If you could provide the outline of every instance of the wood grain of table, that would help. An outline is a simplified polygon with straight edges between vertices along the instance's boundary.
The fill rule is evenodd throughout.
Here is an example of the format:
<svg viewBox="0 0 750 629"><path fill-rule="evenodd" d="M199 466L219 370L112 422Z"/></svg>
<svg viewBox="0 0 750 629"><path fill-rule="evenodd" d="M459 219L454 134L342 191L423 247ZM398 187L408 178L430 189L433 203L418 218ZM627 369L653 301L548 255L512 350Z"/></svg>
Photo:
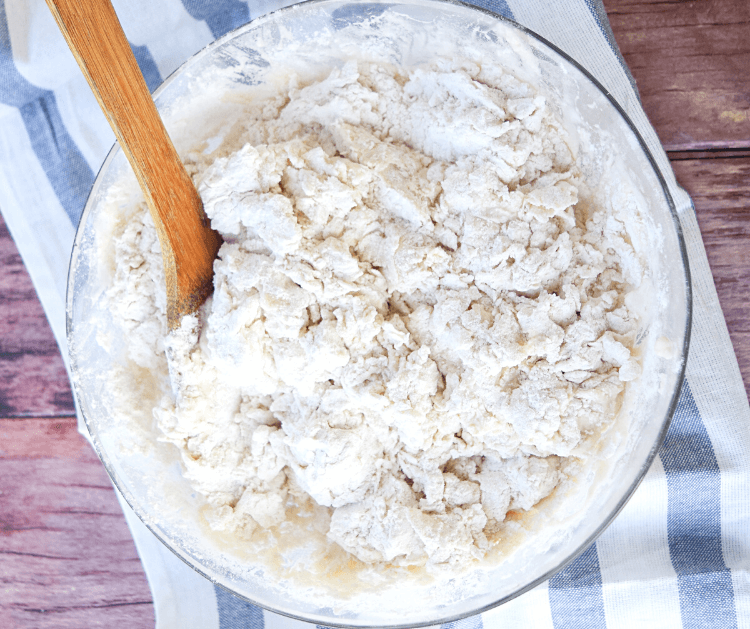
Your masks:
<svg viewBox="0 0 750 629"><path fill-rule="evenodd" d="M750 390L750 293L750 2L740 0L603 0L615 37L638 88L644 108L670 158L678 182L692 197L713 277L742 375L746 392Z"/></svg>
<svg viewBox="0 0 750 629"><path fill-rule="evenodd" d="M4 223L0 222L0 628L154 627L154 612L148 585L110 481L91 448L77 432L73 402L62 359L32 285ZM746 388L750 391L750 318L747 303L750 298L750 6L746 0L603 0L616 38L639 89L644 108L669 154L678 182L691 194L720 299Z"/></svg>

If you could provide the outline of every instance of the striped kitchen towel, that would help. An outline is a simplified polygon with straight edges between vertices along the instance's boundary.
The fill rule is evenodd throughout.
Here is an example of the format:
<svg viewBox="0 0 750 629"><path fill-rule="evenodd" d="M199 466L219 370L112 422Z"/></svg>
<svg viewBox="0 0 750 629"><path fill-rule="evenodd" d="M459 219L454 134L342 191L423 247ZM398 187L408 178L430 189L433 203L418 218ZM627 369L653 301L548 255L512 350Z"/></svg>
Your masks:
<svg viewBox="0 0 750 629"><path fill-rule="evenodd" d="M658 457L631 501L601 537L571 565L535 589L499 608L445 627L562 628L750 628L750 409L716 294L690 198L677 186L668 160L641 107L637 92L613 38L600 0L475 0L475 4L513 19L539 33L581 63L609 90L638 128L666 179L682 223L694 282L693 332L686 377L676 413ZM89 190L114 137L53 20L43 0L0 0L0 208L32 277L58 342L65 352L65 297L67 268L76 227ZM151 90L191 55L216 38L251 19L292 2L277 0L115 0L114 5ZM268 613L240 600L199 576L162 546L124 504L125 512L152 588L158 629L217 629L302 627L306 624Z"/></svg>

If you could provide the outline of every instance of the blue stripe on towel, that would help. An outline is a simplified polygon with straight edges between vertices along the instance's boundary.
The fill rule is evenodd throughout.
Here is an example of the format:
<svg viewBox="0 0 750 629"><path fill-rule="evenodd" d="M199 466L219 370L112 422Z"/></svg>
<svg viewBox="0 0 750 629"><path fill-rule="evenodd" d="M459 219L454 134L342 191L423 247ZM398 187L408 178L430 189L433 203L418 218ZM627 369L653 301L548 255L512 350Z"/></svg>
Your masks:
<svg viewBox="0 0 750 629"><path fill-rule="evenodd" d="M182 0L183 4L190 15L197 20L205 20L215 39L232 30L250 21L250 12L247 4L238 0Z"/></svg>
<svg viewBox="0 0 750 629"><path fill-rule="evenodd" d="M215 589L219 619L219 625L220 629L264 629L264 621L263 612L260 608L233 595L226 590L219 586L215 585Z"/></svg>
<svg viewBox="0 0 750 629"><path fill-rule="evenodd" d="M43 96L46 91L28 82L18 71L13 61L9 31L5 11L4 0L0 0L0 102L15 107L20 107L28 102Z"/></svg>
<svg viewBox="0 0 750 629"><path fill-rule="evenodd" d="M572 563L549 580L548 593L554 629L604 629L606 625L602 588L602 581L596 546L594 543Z"/></svg>
<svg viewBox="0 0 750 629"><path fill-rule="evenodd" d="M94 181L94 174L65 128L57 107L56 100L53 93L48 91L45 95L20 107L20 112L34 151L57 197L73 225L77 226L87 198Z"/></svg>
<svg viewBox="0 0 750 629"><path fill-rule="evenodd" d="M441 629L483 629L483 623L481 615L474 616L457 621L441 625Z"/></svg>
<svg viewBox="0 0 750 629"><path fill-rule="evenodd" d="M33 85L20 74L14 64L4 4L4 0L0 0L0 102L18 108L34 151L58 199L74 226L78 224L85 202L94 180L94 174L76 145L68 133L61 118L53 92Z"/></svg>
<svg viewBox="0 0 750 629"><path fill-rule="evenodd" d="M721 536L720 472L710 439L686 380L683 385L679 402L660 453L668 484L668 542L672 564L677 573L683 629L730 629L738 627L731 574L724 561Z"/></svg>
<svg viewBox="0 0 750 629"><path fill-rule="evenodd" d="M505 0L466 0L467 3L493 12L497 14L510 19L514 19L513 13Z"/></svg>

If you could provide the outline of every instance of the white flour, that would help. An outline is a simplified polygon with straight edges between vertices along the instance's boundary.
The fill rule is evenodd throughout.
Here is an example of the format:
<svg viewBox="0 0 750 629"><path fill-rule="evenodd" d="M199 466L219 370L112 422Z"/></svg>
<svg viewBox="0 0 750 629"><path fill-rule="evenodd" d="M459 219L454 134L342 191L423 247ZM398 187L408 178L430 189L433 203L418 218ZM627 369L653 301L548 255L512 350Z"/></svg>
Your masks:
<svg viewBox="0 0 750 629"><path fill-rule="evenodd" d="M625 384L640 374L639 362L630 355L638 323L626 296L641 284L645 268L617 211L596 206L580 179L564 128L533 89L497 67L445 60L409 71L352 61L318 83L298 87L294 81L274 99L252 104L238 143L192 156L191 167L212 224L226 239L215 266L215 293L201 311L167 339L163 279L158 242L145 207L118 232L115 244L116 278L105 299L116 320L127 330L132 363L155 374L166 374L165 346L172 386L153 413L164 436L180 450L186 478L211 504L205 514L212 528L249 538L257 528L280 527L310 497L327 511L322 523L329 539L364 562L396 565L459 564L483 557L508 516L524 512L554 491L584 442L595 438L614 419Z"/></svg>

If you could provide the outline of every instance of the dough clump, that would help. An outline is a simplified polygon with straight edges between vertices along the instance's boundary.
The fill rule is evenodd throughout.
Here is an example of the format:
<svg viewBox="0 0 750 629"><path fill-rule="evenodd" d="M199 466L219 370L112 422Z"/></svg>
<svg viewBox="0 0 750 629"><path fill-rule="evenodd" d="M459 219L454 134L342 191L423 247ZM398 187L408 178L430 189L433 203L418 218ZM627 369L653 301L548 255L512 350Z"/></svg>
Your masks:
<svg viewBox="0 0 750 629"><path fill-rule="evenodd" d="M586 439L595 438L615 417L623 388L641 372L632 352L637 322L624 297L640 283L643 272L624 225L610 210L590 204L563 127L541 95L501 67L445 59L411 70L352 60L318 82L299 86L294 78L278 97L250 104L239 148L192 156L192 170L208 215L225 240L215 265L215 292L200 312L167 336L159 246L146 210L121 230L115 243L117 277L107 296L115 317L128 331L130 360L143 369L166 373L167 363L172 384L153 413L165 438L181 451L185 476L209 503L206 515L212 528L247 536L258 528L280 527L309 499L326 511L327 538L364 562L398 565L457 564L482 558L510 512L525 512L552 493L565 477L566 464Z"/></svg>

